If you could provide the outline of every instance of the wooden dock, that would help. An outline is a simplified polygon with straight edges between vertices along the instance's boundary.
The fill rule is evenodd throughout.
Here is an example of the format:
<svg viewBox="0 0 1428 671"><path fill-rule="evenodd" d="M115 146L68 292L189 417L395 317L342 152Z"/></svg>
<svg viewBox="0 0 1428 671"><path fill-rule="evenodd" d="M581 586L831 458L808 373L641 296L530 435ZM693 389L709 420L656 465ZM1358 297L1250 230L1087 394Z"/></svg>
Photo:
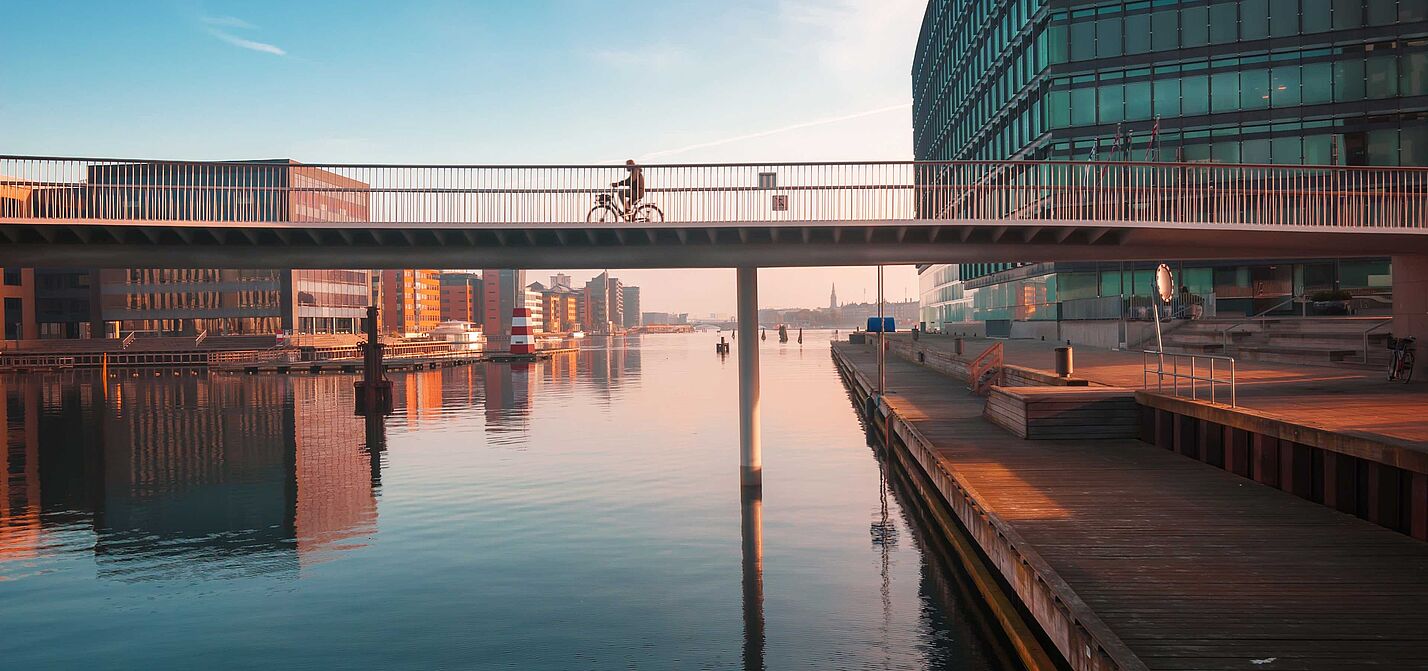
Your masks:
<svg viewBox="0 0 1428 671"><path fill-rule="evenodd" d="M1428 669L1428 544L1278 490L1133 439L1021 440L982 418L985 400L967 393L966 385L922 366L890 356L887 362L889 392L880 412L901 446L918 462L943 499L1073 669ZM875 351L869 346L834 344L835 359L858 399L865 398L875 377Z"/></svg>
<svg viewBox="0 0 1428 671"><path fill-rule="evenodd" d="M545 350L540 350L532 354L515 354L500 351L457 353L433 356L397 357L384 360L383 367L386 371L424 370L488 362L501 363L546 360L555 355L576 352L578 348L557 348ZM315 361L263 361L215 363L208 366L210 371L222 373L245 374L341 374L360 373L363 363L361 359L344 358Z"/></svg>

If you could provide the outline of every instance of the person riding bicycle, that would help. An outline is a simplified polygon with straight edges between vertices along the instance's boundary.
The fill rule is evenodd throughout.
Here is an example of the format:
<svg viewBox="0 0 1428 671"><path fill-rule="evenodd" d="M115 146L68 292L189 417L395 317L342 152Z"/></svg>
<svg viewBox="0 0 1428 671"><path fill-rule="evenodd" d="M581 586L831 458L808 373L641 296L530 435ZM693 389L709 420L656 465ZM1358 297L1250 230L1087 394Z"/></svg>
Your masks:
<svg viewBox="0 0 1428 671"><path fill-rule="evenodd" d="M630 212L634 205L644 198L645 190L645 184L641 169L633 159L628 159L625 164L629 175L626 179L611 183L612 187L628 186L628 188L618 190L625 212Z"/></svg>

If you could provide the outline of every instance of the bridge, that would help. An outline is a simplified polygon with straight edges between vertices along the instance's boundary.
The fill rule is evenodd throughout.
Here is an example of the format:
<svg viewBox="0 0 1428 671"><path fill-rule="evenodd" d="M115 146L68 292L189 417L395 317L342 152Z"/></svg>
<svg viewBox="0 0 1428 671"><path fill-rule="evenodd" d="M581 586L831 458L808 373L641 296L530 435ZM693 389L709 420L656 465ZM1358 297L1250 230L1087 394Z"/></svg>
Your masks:
<svg viewBox="0 0 1428 671"><path fill-rule="evenodd" d="M1148 260L1284 257L1395 256L1395 332L1428 336L1428 168L1040 161L668 164L641 166L652 211L625 219L605 210L612 184L628 174L623 166L524 166L309 164L284 160L200 162L0 155L0 266L56 267L378 268L383 267L737 267L742 461L746 483L760 481L756 267L970 262L975 261Z"/></svg>
<svg viewBox="0 0 1428 671"><path fill-rule="evenodd" d="M0 156L0 264L33 266L384 267L616 267L634 268L852 265L1000 261L1187 259L1428 253L1428 169L1175 163L1051 162L1047 161L692 164L643 166L648 201L661 209L657 217L591 223L591 211L612 182L625 176L624 166L467 166L346 164L300 164L289 161L195 162Z"/></svg>

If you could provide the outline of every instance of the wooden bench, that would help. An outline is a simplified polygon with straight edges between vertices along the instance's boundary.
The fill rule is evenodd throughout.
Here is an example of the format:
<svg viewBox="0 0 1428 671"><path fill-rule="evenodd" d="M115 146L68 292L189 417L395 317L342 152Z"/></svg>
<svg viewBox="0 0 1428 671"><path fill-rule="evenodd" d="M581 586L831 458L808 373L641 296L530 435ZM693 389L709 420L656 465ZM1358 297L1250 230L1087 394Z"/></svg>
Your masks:
<svg viewBox="0 0 1428 671"><path fill-rule="evenodd" d="M1116 387L1063 387L1057 386L1015 387L993 386L983 413L990 421L1022 438L1029 439L1082 439L1133 438L1139 435L1139 412L1133 389Z"/></svg>

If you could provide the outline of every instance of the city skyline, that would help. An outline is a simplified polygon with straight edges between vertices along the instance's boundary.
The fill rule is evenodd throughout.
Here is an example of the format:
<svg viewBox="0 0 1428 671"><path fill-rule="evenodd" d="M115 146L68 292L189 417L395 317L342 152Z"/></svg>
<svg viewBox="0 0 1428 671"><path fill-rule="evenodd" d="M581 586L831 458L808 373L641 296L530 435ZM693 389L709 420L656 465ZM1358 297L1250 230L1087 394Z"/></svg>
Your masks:
<svg viewBox="0 0 1428 671"><path fill-rule="evenodd" d="M820 3L786 0L774 3L664 3L622 13L574 3L415 6L344 3L341 10L273 2L114 6L58 2L9 8L16 25L66 25L65 31L24 31L11 37L20 52L50 54L22 68L0 72L9 151L24 154L190 159L288 158L305 162L385 162L617 164L630 157L646 163L868 160L912 159L911 99L906 83L925 3L914 0ZM644 288L643 305L653 311L733 312L733 271L725 269L659 271L609 269ZM821 306L833 281L851 298L876 287L873 268L765 269L759 305L771 307ZM918 293L912 266L889 266L886 283L889 300ZM591 93L607 96L623 91L659 91L628 105L590 105ZM628 33L650 37L629 43L601 37ZM130 34L162 35L135 48ZM133 72L145 72L143 87L131 86ZM55 81L84 81L84 86L54 87Z"/></svg>

